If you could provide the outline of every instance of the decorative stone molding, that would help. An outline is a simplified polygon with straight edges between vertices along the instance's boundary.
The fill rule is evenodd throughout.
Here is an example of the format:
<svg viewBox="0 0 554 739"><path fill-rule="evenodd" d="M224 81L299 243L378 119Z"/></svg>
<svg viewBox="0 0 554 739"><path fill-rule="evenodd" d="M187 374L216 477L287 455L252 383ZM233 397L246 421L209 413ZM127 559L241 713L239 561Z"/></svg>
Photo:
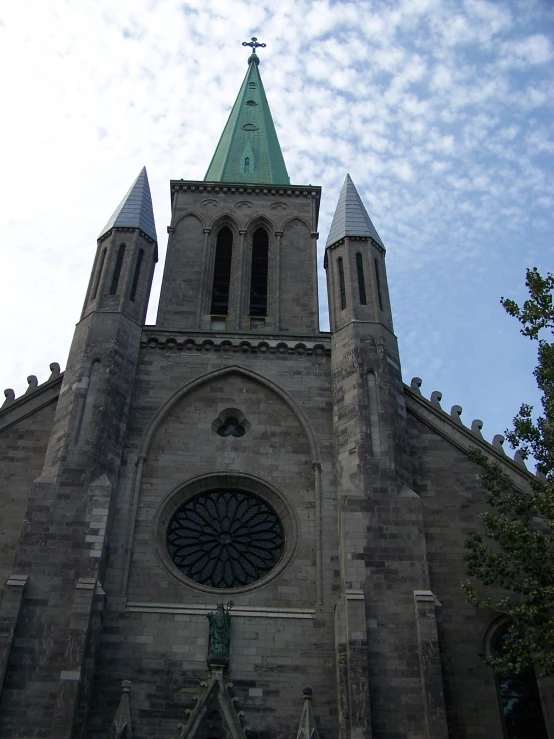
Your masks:
<svg viewBox="0 0 554 739"><path fill-rule="evenodd" d="M5 400L0 409L0 430L8 427L57 399L63 375L57 362L53 362L49 366L51 373L49 377L45 382L38 384L36 376L32 375L27 378L28 387L22 395L16 398L13 389L9 388L4 391Z"/></svg>
<svg viewBox="0 0 554 739"><path fill-rule="evenodd" d="M516 450L513 461L506 453L503 447L504 436L498 433L494 436L492 442L488 442L482 435L483 422L479 419L474 419L469 427L465 426L462 417L462 407L458 405L453 405L449 413L441 407L442 392L433 390L428 401L421 393L422 380L418 377L413 377L410 386L404 385L407 400L414 400L408 407L411 412L423 421L437 430L452 441L451 433L462 432L463 442L459 446L467 452L472 445L478 447L504 465L508 464L510 468L527 477L533 474L527 470L524 459L520 451ZM431 423L433 416L439 421L439 425Z"/></svg>
<svg viewBox="0 0 554 739"><path fill-rule="evenodd" d="M102 243L106 240L115 232L122 232L133 233L138 231L147 242L157 245L157 241L153 239L141 229L136 227L112 227L110 230L100 236L97 240L98 244Z"/></svg>
<svg viewBox="0 0 554 739"><path fill-rule="evenodd" d="M243 183L228 184L199 181L172 180L170 184L172 193L179 190L205 193L218 192L229 193L248 194L253 193L274 196L305 197L320 198L321 194L321 188L316 186L296 186L292 187L266 186L263 185L257 186L248 185Z"/></svg>
<svg viewBox="0 0 554 739"><path fill-rule="evenodd" d="M247 340L243 338L220 335L202 336L167 336L145 333L140 344L148 349L193 352L191 351L235 353L286 354L301 354L321 356L330 356L331 350L329 341L326 336L321 340L308 340L296 341L292 339L254 338Z"/></svg>
<svg viewBox="0 0 554 739"><path fill-rule="evenodd" d="M149 602L127 601L126 611L132 613L154 613L176 615L191 615L204 619L209 612L213 610L213 605L205 604L187 604L189 605L155 602ZM239 616L249 618L270 618L304 620L313 620L316 616L316 609L297 608L242 606L236 606L233 610L233 617Z"/></svg>
<svg viewBox="0 0 554 739"><path fill-rule="evenodd" d="M177 727L180 731L177 739L193 739L201 732L205 736L205 730L210 728L209 715L212 712L207 709L214 709L221 722L220 726L226 728L225 735L231 739L245 739L250 730L248 726L242 726L246 713L238 708L238 698L232 696L233 683L224 684L223 669L212 669L208 681L200 681L200 687L205 689L201 697L194 697L196 704L193 709L188 708L185 712L185 721ZM222 735L217 731L218 736Z"/></svg>

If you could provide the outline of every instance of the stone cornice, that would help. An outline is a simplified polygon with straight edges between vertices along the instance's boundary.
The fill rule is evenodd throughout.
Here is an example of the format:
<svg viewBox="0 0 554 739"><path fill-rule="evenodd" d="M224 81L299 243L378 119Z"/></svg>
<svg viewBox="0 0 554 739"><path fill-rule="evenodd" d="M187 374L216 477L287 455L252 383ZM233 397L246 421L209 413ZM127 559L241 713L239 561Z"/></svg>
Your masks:
<svg viewBox="0 0 554 739"><path fill-rule="evenodd" d="M145 329L142 336L141 345L148 348L175 351L208 351L231 353L235 352L285 355L292 354L330 356L331 350L329 333L315 336L250 335L229 333L201 332L189 333L151 330Z"/></svg>
<svg viewBox="0 0 554 739"><path fill-rule="evenodd" d="M157 246L157 241L153 239L148 235L141 229L137 227L116 227L111 228L110 230L100 236L97 240L99 244L106 240L113 232L128 232L133 233L137 231L142 235L145 240Z"/></svg>
<svg viewBox="0 0 554 739"><path fill-rule="evenodd" d="M249 194L253 193L273 196L310 197L319 199L321 195L321 187L312 185L302 186L236 183L223 183L199 181L171 180L170 185L172 194L177 190L188 191L196 191L204 193L214 193L218 192L227 193Z"/></svg>
<svg viewBox="0 0 554 739"><path fill-rule="evenodd" d="M364 242L370 242L380 253L384 255L386 254L386 250L371 237L367 236L346 236L328 245L327 245L325 249L324 262L325 269L327 265L327 252L332 250L344 243L346 240Z"/></svg>

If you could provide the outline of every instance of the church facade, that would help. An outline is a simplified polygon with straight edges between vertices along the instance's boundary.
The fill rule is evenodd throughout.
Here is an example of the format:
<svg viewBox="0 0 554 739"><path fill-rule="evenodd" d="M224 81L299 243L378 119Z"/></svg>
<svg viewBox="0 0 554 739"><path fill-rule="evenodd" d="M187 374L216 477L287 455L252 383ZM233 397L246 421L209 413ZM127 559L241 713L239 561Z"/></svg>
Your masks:
<svg viewBox="0 0 554 739"><path fill-rule="evenodd" d="M466 452L478 446L524 488L530 475L520 461L506 456L499 436L490 444L482 438L480 420L465 427L459 406L443 411L438 391L425 399L418 377L405 386L393 326L383 244L350 177L346 177L327 241L325 256L331 331L318 330L317 251L320 187L291 185L261 80L255 45L245 78L204 181L171 181L172 217L156 325L144 325L157 254L157 235L145 168L100 234L84 304L64 372L54 363L50 379L41 385L31 376L27 392L17 399L9 389L0 412L1 487L0 728L1 737L192 739L349 739L554 737L552 685L531 676L526 683L496 678L482 657L498 644L503 624L463 602L464 540L484 507L479 471Z"/></svg>

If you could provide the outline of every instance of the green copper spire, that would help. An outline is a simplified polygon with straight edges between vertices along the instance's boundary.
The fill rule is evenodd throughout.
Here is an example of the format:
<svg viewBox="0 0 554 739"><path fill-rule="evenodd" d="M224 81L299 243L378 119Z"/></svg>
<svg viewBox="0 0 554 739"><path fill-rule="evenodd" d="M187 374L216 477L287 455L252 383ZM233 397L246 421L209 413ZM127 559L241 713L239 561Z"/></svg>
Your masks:
<svg viewBox="0 0 554 739"><path fill-rule="evenodd" d="M242 44L252 46L253 52L248 60L248 70L205 177L205 181L218 182L236 182L289 185L290 181L259 72L259 59L256 53L256 47L264 47L253 37L252 42Z"/></svg>

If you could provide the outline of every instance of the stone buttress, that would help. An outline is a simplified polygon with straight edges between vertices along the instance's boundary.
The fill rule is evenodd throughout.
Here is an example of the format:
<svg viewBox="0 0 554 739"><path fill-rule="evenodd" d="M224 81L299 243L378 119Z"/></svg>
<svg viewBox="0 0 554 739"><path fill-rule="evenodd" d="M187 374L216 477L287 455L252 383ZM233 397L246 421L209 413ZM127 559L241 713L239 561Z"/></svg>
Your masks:
<svg viewBox="0 0 554 739"><path fill-rule="evenodd" d="M336 610L337 665L341 737L350 739L375 736L446 737L446 729L438 650L431 665L437 683L424 672L429 669L426 647L430 633L436 638L434 603L429 588L422 514L419 497L413 491L404 395L397 342L394 334L385 267L385 249L348 174L337 205L325 254L332 339L332 369L335 446L335 467L339 508L340 563L343 591ZM423 614L418 603L422 592L432 599ZM435 692L428 696L431 683Z"/></svg>
<svg viewBox="0 0 554 739"><path fill-rule="evenodd" d="M13 651L4 686L0 716L1 736L38 736L66 739L84 736L104 601L102 586L113 506L113 491L117 484L125 440L132 387L157 250L157 243L147 176L144 168L98 238L97 252L82 314L73 337L41 476L34 482L14 565L14 572L29 577L15 632L24 637L25 648Z"/></svg>

